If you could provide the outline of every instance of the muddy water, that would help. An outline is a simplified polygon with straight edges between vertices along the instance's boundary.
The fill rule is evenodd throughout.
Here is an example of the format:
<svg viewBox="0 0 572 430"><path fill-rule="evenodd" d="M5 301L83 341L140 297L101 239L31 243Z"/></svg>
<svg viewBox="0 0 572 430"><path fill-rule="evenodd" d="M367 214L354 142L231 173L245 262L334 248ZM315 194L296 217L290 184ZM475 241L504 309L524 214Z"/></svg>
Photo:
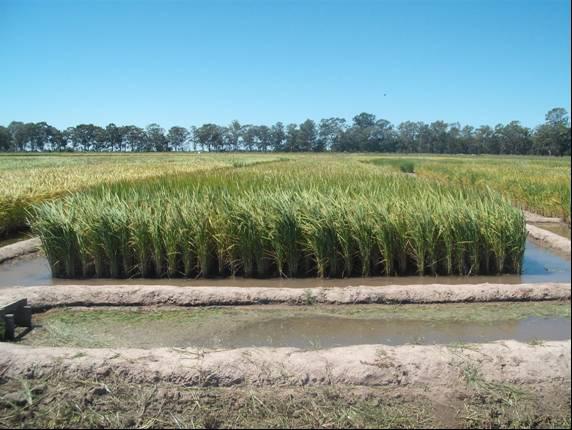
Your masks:
<svg viewBox="0 0 572 430"><path fill-rule="evenodd" d="M523 264L523 271L522 275L478 276L465 277L459 276L444 276L438 277L424 276L351 278L341 279L317 279L313 278L299 279L245 279L241 278L184 280L180 279L135 279L127 280L105 279L73 280L53 279L46 258L38 254L26 256L0 265L0 287L49 285L60 284L110 285L117 284L145 284L150 285L164 284L184 286L222 286L255 287L305 288L320 287L343 287L351 285L368 285L373 286L441 283L442 284L479 283L505 283L510 284L552 282L570 282L571 271L570 264L570 258L558 254L551 250L542 247L533 240L527 241Z"/></svg>
<svg viewBox="0 0 572 430"><path fill-rule="evenodd" d="M549 340L561 340L570 339L570 319L553 319L529 318L519 321L507 321L495 324L467 322L442 322L429 324L419 321L354 320L329 317L315 317L313 318L293 318L253 323L239 332L215 338L212 342L224 347L271 346L282 347L286 346L303 348L312 347L318 348L367 344L386 344L391 345L414 344L448 344L456 342L469 343L481 343L505 339L511 339L528 342L538 339Z"/></svg>
<svg viewBox="0 0 572 430"><path fill-rule="evenodd" d="M571 231L568 225L564 223L531 223L535 226L552 232L558 235L571 239Z"/></svg>
<svg viewBox="0 0 572 430"><path fill-rule="evenodd" d="M385 305L322 307L255 307L154 310L113 309L101 310L58 309L34 317L36 327L20 341L25 344L34 345L96 347L131 347L140 348L163 347L233 348L240 347L282 347L321 348L367 344L386 344L390 345L421 344L479 343L510 339L526 342L570 339L571 335L569 303L454 305Z"/></svg>

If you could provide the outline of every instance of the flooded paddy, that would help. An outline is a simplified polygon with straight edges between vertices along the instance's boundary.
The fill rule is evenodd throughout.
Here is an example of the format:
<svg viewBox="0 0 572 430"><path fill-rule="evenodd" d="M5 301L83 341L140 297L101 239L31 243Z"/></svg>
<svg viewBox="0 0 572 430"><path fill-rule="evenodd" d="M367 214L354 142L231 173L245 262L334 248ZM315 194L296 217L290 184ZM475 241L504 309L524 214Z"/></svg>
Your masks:
<svg viewBox="0 0 572 430"><path fill-rule="evenodd" d="M56 309L34 316L34 329L21 338L20 343L35 346L63 346L105 348L146 348L167 347L188 348L291 347L311 349L371 344L401 345L408 344L426 344L481 343L510 339L525 342L537 342L570 339L570 302L530 302L505 304L389 305L309 306L305 307L286 306L214 307L185 309L113 308L104 309L70 308Z"/></svg>
<svg viewBox="0 0 572 430"><path fill-rule="evenodd" d="M281 278L263 279L228 278L220 279L141 279L63 279L53 278L46 258L38 253L29 255L0 264L0 289L15 286L66 285L74 284L95 285L112 285L125 284L152 285L201 286L271 287L284 288L343 287L351 285L373 286L427 284L438 283L442 284L493 283L511 284L553 282L570 282L571 273L570 258L552 250L543 247L533 240L527 240L522 275L478 276L438 276L368 277L336 279L323 279L309 278L285 279Z"/></svg>

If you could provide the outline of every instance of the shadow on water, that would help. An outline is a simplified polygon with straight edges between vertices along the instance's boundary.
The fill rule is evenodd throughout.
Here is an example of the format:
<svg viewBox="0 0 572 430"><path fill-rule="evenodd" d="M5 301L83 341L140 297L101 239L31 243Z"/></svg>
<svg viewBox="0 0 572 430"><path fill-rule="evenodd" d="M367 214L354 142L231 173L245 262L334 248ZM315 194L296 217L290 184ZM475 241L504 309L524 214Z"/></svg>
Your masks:
<svg viewBox="0 0 572 430"><path fill-rule="evenodd" d="M46 258L38 254L29 255L0 265L0 288L16 286L32 286L62 284L106 285L117 284L136 284L157 285L164 284L184 286L223 286L256 287L306 288L319 287L340 287L352 285L369 285L374 286L403 284L423 284L440 283L444 284L477 283L505 283L509 284L526 283L557 282L570 282L571 270L569 257L565 257L551 250L543 248L532 240L527 240L523 264L523 271L522 275L476 276L467 277L457 276L446 276L436 277L424 276L351 278L341 279L317 279L313 278L297 279L247 279L239 278L190 280L186 279L95 279L83 280L53 279Z"/></svg>

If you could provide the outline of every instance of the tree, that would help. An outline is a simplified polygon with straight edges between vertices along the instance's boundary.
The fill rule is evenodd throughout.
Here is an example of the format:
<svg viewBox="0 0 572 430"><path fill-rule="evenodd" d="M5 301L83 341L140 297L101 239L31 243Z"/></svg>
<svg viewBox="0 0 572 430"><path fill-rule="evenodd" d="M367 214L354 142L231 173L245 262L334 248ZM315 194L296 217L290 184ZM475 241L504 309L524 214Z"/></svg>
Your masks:
<svg viewBox="0 0 572 430"><path fill-rule="evenodd" d="M165 135L165 130L155 123L149 124L146 128L148 151L153 151L160 152L169 151L168 143L167 139Z"/></svg>
<svg viewBox="0 0 572 430"><path fill-rule="evenodd" d="M284 126L282 122L278 122L271 127L270 137L271 141L270 145L273 151L284 151L285 149L286 138L286 134Z"/></svg>
<svg viewBox="0 0 572 430"><path fill-rule="evenodd" d="M235 120L226 128L224 136L224 146L228 148L229 150L234 151L238 151L240 148L243 132L242 126L240 125L239 121Z"/></svg>
<svg viewBox="0 0 572 430"><path fill-rule="evenodd" d="M399 138L398 145L398 152L404 152L409 153L418 152L418 143L420 131L418 123L410 121L407 121L399 124L398 129Z"/></svg>
<svg viewBox="0 0 572 430"><path fill-rule="evenodd" d="M301 124L300 124L296 139L296 144L295 146L297 151L309 152L315 150L318 135L316 125L314 121L308 119Z"/></svg>
<svg viewBox="0 0 572 430"><path fill-rule="evenodd" d="M257 139L255 126L247 124L242 127L241 130L242 140L244 147L247 151L253 151L256 143L256 139Z"/></svg>
<svg viewBox="0 0 572 430"><path fill-rule="evenodd" d="M105 128L105 136L106 140L105 149L113 151L123 151L124 136L126 132L126 127L117 127L115 124L111 123Z"/></svg>
<svg viewBox="0 0 572 430"><path fill-rule="evenodd" d="M493 141L495 140L494 131L490 126L484 125L478 128L475 133L475 141L472 153L476 154L487 153L493 145Z"/></svg>
<svg viewBox="0 0 572 430"><path fill-rule="evenodd" d="M443 121L435 121L429 125L429 129L430 139L429 148L430 152L435 153L446 153L448 145L447 143L448 137L448 124Z"/></svg>
<svg viewBox="0 0 572 430"><path fill-rule="evenodd" d="M124 141L125 149L131 152L140 152L144 151L148 148L147 139L147 135L143 129L134 125L124 126Z"/></svg>
<svg viewBox="0 0 572 430"><path fill-rule="evenodd" d="M532 152L541 155L570 155L571 152L570 147L570 122L567 111L562 108L553 108L545 115L545 123L537 127L532 146Z"/></svg>
<svg viewBox="0 0 572 430"><path fill-rule="evenodd" d="M12 137L12 145L15 151L22 151L26 150L26 146L29 141L29 136L32 124L26 124L22 122L12 121L8 126L8 130Z"/></svg>
<svg viewBox="0 0 572 430"><path fill-rule="evenodd" d="M369 127L368 130L369 134L367 138L370 144L369 151L392 152L396 152L397 150L398 137L395 132L393 126L389 121L382 119L376 121L373 127Z"/></svg>
<svg viewBox="0 0 572 430"><path fill-rule="evenodd" d="M263 125L242 125L236 120L226 127L211 123L187 129L177 126L171 127L167 132L157 124L150 124L145 130L135 126L117 126L111 122L104 128L91 124L80 124L61 131L45 122L31 123L13 121L6 127L0 126L0 151L157 151L184 150L191 143L194 150L198 147L210 151L290 151L383 152L464 153L564 155L571 155L571 130L568 112L563 108L553 108L545 115L545 122L533 130L515 121L493 127L483 125L476 129L469 125L436 121L430 124L419 122L405 121L395 127L386 119L377 119L375 115L364 112L354 116L349 127L344 118L323 118L318 125L309 119L298 125L278 122L270 127Z"/></svg>
<svg viewBox="0 0 572 430"><path fill-rule="evenodd" d="M0 151L8 151L12 149L12 137L7 127L0 126Z"/></svg>
<svg viewBox="0 0 572 430"><path fill-rule="evenodd" d="M223 129L216 124L208 123L210 124L205 124L199 127L194 130L194 138L197 142L204 150L205 146L209 152L214 151L218 151L222 150L224 141L223 140Z"/></svg>
<svg viewBox="0 0 572 430"><path fill-rule="evenodd" d="M185 127L174 126L169 129L167 136L168 145L170 149L176 151L180 151L186 144L188 140L189 136L189 132Z"/></svg>
<svg viewBox="0 0 572 430"><path fill-rule="evenodd" d="M363 112L353 117L353 123L354 127L362 128L363 129L367 128L372 127L375 125L376 118L375 115Z"/></svg>
<svg viewBox="0 0 572 430"><path fill-rule="evenodd" d="M81 124L75 127L69 128L67 134L72 143L72 147L75 149L80 149L86 151L92 151L101 149L104 133L102 129L92 124Z"/></svg>
<svg viewBox="0 0 572 430"><path fill-rule="evenodd" d="M299 130L297 124L288 124L286 128L286 142L284 150L288 152L293 152L297 150L297 143Z"/></svg>
<svg viewBox="0 0 572 430"><path fill-rule="evenodd" d="M346 128L346 121L342 118L330 118L326 119L322 119L319 124L319 129L316 150L319 151L336 150L339 148L340 142Z"/></svg>
<svg viewBox="0 0 572 430"><path fill-rule="evenodd" d="M531 132L527 127L523 127L518 121L512 121L508 124L504 125L497 125L495 132L498 148L500 154L527 154L530 152L532 145Z"/></svg>
<svg viewBox="0 0 572 430"><path fill-rule="evenodd" d="M376 118L374 114L362 113L353 118L352 126L348 128L343 137L343 141L341 145L343 151L358 151L365 152L378 151L380 150L379 145L380 143L376 134L379 130L376 130ZM385 125L379 124L383 127Z"/></svg>
<svg viewBox="0 0 572 430"><path fill-rule="evenodd" d="M470 126L464 126L460 132L460 148L462 153L467 154L471 153L474 154L476 138L475 140L475 131L474 127Z"/></svg>

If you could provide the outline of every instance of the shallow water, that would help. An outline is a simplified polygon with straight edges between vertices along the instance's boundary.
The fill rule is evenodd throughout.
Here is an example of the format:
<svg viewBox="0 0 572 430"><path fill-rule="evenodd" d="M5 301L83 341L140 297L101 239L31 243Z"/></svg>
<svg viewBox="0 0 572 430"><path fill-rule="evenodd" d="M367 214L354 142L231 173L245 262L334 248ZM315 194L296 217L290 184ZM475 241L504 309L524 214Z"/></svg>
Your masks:
<svg viewBox="0 0 572 430"><path fill-rule="evenodd" d="M389 285L425 284L438 283L442 284L481 283L504 283L508 284L554 282L570 282L571 273L570 258L559 254L554 251L544 248L532 240L527 240L523 264L523 273L519 275L481 276L441 276L437 277L425 276L351 278L339 279L318 279L314 278L292 279L250 279L238 278L189 280L185 279L94 279L80 280L58 279L52 278L49 266L45 257L37 254L26 256L0 265L0 288L16 286L30 286L64 284L104 285L122 284L136 284L157 285L164 284L184 286L222 286L255 287L305 288L322 287L343 287L353 285L368 285L372 286Z"/></svg>
<svg viewBox="0 0 572 430"><path fill-rule="evenodd" d="M564 223L531 223L535 226L552 232L558 235L571 239L571 231L568 225Z"/></svg>
<svg viewBox="0 0 572 430"><path fill-rule="evenodd" d="M244 327L240 331L223 335L213 339L213 346L230 347L266 346L307 348L311 347L320 348L366 344L385 344L390 345L421 344L480 343L510 339L526 342L537 340L570 340L570 319L547 319L533 317L518 321L505 321L492 324L461 321L428 323L423 321L354 320L331 317L311 317L309 318L294 318L265 321Z"/></svg>
<svg viewBox="0 0 572 430"><path fill-rule="evenodd" d="M34 317L35 328L22 339L22 343L33 345L96 347L127 347L140 348L163 347L231 348L242 347L280 347L321 348L367 344L385 344L389 345L424 344L479 343L510 339L526 342L571 339L569 303L552 303L431 305L361 305L329 307L283 307L277 306L165 310L161 311L118 308L110 309L57 309Z"/></svg>

